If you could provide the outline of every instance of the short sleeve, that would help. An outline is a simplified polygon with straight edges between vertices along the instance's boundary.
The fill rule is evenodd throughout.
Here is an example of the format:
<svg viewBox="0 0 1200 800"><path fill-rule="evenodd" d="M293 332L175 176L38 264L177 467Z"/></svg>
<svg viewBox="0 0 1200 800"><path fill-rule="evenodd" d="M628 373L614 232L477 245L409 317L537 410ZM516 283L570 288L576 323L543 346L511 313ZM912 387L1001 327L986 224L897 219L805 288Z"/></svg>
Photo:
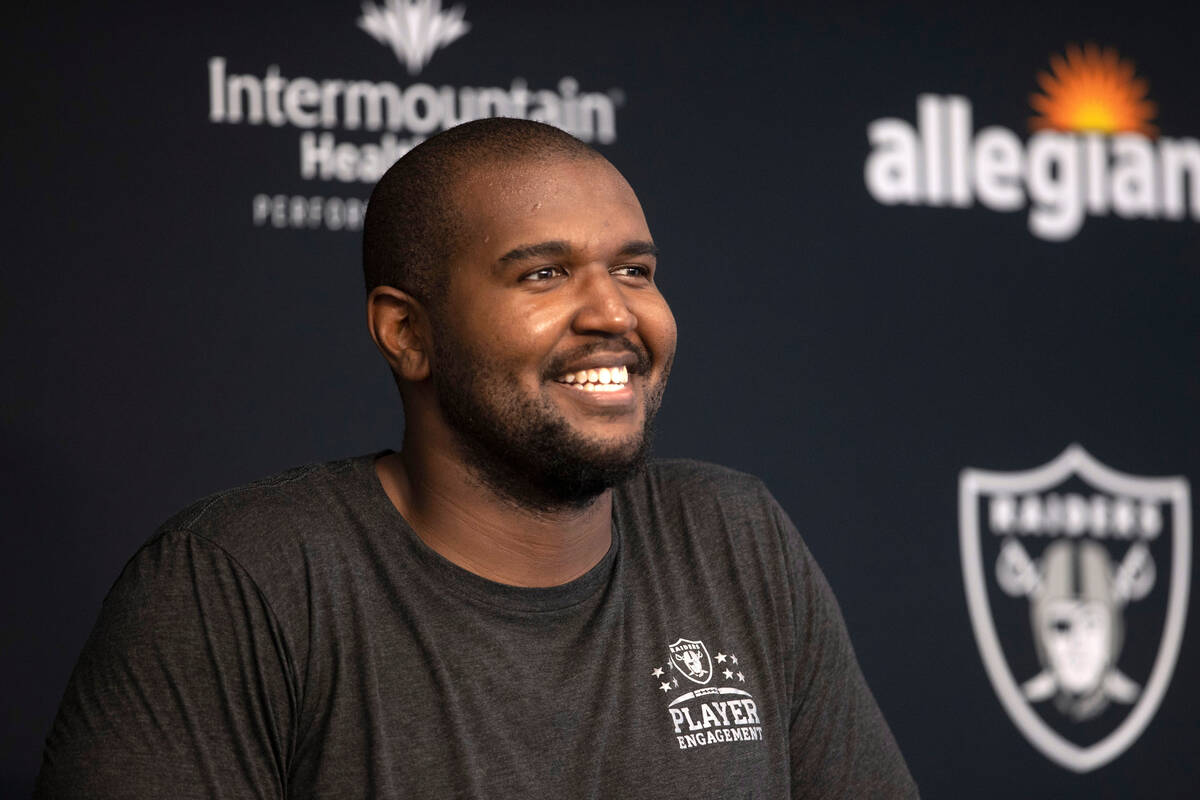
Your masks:
<svg viewBox="0 0 1200 800"><path fill-rule="evenodd" d="M77 663L46 744L35 796L39 798L280 798L286 796L286 776L296 698L285 643L267 603L253 581L223 549L207 539L185 532L165 532L146 545L128 564L104 602L100 617Z"/></svg>
<svg viewBox="0 0 1200 800"><path fill-rule="evenodd" d="M838 604L827 581L786 514L775 505L791 568L795 635L795 665L789 734L793 798L917 798L917 787L859 667Z"/></svg>

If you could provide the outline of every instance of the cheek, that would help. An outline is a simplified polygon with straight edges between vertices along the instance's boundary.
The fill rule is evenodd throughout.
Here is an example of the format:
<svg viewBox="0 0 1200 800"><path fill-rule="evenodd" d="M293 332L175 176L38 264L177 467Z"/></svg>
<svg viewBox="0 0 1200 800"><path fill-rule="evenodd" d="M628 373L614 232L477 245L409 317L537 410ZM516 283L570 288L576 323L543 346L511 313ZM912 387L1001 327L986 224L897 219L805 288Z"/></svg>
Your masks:
<svg viewBox="0 0 1200 800"><path fill-rule="evenodd" d="M478 341L486 343L484 348L493 366L511 376L540 368L561 337L564 326L564 315L558 310L538 304L500 302L481 310L472 323Z"/></svg>
<svg viewBox="0 0 1200 800"><path fill-rule="evenodd" d="M523 371L532 367L539 370L561 337L563 326L562 314L551 309L529 304L521 304L505 311L503 319L499 321L494 331L495 339L494 351L506 362L513 371Z"/></svg>
<svg viewBox="0 0 1200 800"><path fill-rule="evenodd" d="M529 344L544 338L561 321L556 313L542 304L521 302L511 292L480 292L467 303L462 304L457 321L460 330L476 341L485 342L489 350L510 351L514 357Z"/></svg>
<svg viewBox="0 0 1200 800"><path fill-rule="evenodd" d="M677 330L675 319L665 299L660 294L640 304L633 310L638 320L638 332L656 360L661 363L668 363L673 357L676 348Z"/></svg>
<svg viewBox="0 0 1200 800"><path fill-rule="evenodd" d="M561 336L568 321L568 316L561 307L557 307L551 304L531 304L517 309L516 316L519 322L521 334L531 347L536 347L547 342L552 342Z"/></svg>

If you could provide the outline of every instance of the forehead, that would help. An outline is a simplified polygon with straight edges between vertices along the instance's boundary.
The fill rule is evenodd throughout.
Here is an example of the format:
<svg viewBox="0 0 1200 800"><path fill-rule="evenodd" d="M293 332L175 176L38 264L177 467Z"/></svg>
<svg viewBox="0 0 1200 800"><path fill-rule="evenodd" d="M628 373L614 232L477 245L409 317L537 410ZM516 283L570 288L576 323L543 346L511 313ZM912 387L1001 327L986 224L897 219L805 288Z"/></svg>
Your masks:
<svg viewBox="0 0 1200 800"><path fill-rule="evenodd" d="M473 257L502 254L515 247L546 241L564 241L580 252L597 251L633 240L649 240L650 236L641 207L631 187L613 166L601 158L569 159L561 158L543 162L523 162L492 165L471 170L458 182L456 193L463 224L461 251Z"/></svg>

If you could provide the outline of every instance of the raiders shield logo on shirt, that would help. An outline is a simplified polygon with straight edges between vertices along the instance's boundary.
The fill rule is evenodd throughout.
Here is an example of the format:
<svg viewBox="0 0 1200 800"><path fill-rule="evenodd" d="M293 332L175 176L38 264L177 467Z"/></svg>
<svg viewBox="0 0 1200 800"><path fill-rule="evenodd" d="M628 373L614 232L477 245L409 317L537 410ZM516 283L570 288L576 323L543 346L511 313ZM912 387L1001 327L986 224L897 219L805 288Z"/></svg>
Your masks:
<svg viewBox="0 0 1200 800"><path fill-rule="evenodd" d="M712 676L712 662L706 647L702 641L681 638L668 646L671 656L671 666L677 670L689 680L697 684L704 685L708 683Z"/></svg>
<svg viewBox="0 0 1200 800"><path fill-rule="evenodd" d="M1183 636L1191 567L1190 490L1184 477L1139 477L1118 472L1100 463L1076 444L1051 462L1035 469L1015 473L965 469L960 478L960 537L965 586L971 619L986 671L1007 713L1030 742L1052 761L1077 772L1090 771L1116 758L1136 740L1153 717L1171 679Z"/></svg>

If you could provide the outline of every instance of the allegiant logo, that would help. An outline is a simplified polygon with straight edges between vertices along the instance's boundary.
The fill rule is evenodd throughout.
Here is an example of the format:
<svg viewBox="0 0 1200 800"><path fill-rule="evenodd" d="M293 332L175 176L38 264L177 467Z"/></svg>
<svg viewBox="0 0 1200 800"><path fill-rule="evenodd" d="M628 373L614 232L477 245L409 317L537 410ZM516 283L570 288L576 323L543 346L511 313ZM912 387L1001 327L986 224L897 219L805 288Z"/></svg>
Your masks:
<svg viewBox="0 0 1200 800"><path fill-rule="evenodd" d="M880 204L968 208L976 203L995 211L1018 211L1028 207L1028 227L1035 236L1048 241L1065 241L1079 233L1086 216L1114 215L1127 219L1200 220L1200 139L1160 137L1151 122L1157 109L1146 98L1147 83L1135 77L1132 63L1119 58L1114 49L1068 47L1066 57L1051 58L1051 71L1038 75L1041 92L1031 95L1031 105L1038 114L1031 120L1032 136L1025 142L1013 131L996 125L974 131L971 102L964 96L918 95L916 126L897 117L871 121L867 131L872 150L865 163L865 185Z"/></svg>

